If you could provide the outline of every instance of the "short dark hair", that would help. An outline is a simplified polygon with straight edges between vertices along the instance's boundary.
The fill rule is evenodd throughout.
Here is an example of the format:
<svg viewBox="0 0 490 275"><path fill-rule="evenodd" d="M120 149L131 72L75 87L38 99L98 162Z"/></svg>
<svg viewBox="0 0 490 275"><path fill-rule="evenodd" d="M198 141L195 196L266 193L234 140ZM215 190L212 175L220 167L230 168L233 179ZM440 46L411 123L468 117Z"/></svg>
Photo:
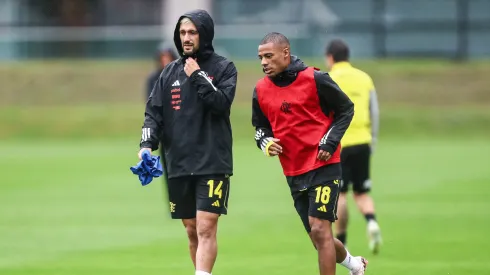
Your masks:
<svg viewBox="0 0 490 275"><path fill-rule="evenodd" d="M276 32L272 32L265 35L265 36L261 41L260 45L269 44L267 43L281 44L289 47L290 45L290 43L287 37L284 35L280 33Z"/></svg>
<svg viewBox="0 0 490 275"><path fill-rule="evenodd" d="M340 39L335 39L330 42L326 48L326 55L332 55L334 62L348 61L350 53L348 45L342 40Z"/></svg>

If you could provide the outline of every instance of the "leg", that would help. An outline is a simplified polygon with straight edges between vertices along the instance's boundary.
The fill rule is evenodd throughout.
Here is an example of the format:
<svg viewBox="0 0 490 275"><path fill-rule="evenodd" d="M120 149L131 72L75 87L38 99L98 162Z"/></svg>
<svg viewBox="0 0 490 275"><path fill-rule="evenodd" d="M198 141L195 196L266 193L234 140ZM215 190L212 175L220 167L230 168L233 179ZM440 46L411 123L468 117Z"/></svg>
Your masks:
<svg viewBox="0 0 490 275"><path fill-rule="evenodd" d="M329 181L323 181L323 183L312 187L309 191L309 218L311 229L311 237L317 248L319 257L320 274L335 274L335 263L339 263L349 269L351 273L356 275L363 274L365 269L364 260L362 257L352 257L339 240L333 238L332 233L332 224L337 218L337 209L338 199L340 192L340 180L331 180Z"/></svg>
<svg viewBox="0 0 490 275"><path fill-rule="evenodd" d="M196 271L203 271L211 274L214 265L216 260L217 254L217 240L216 236L217 230L217 226L219 215L217 214L201 211L197 211L197 236L199 245L198 245L196 257Z"/></svg>
<svg viewBox="0 0 490 275"><path fill-rule="evenodd" d="M336 215L335 212L339 181L330 181L332 187L316 186L312 188L307 186L311 186L311 182L320 181L333 171L340 173L340 169L338 170L334 167L327 168L325 174L320 171L315 171L308 174L295 177L287 177L289 186L290 186L295 208L302 221L305 228L309 235L313 245L319 254L319 262L322 271L325 265L331 266L335 269L336 262L341 264L353 272L360 270L364 271L361 260L353 257L349 254L340 241L332 237L331 224L330 220L334 220ZM329 222L327 236L324 236L322 227L325 226L321 223L322 219ZM315 228L311 227L310 223L312 220L321 222ZM315 206L317 198L319 202ZM357 275L363 273L352 273ZM325 272L329 272L328 267ZM324 256L326 251L327 257ZM327 253L331 253L330 257ZM324 240L327 240L326 245ZM330 252L328 249L330 245Z"/></svg>
<svg viewBox="0 0 490 275"><path fill-rule="evenodd" d="M311 237L318 252L318 259L319 263L320 275L335 275L336 267L336 254L333 236L332 233L331 222L310 216L309 220L311 229Z"/></svg>
<svg viewBox="0 0 490 275"><path fill-rule="evenodd" d="M184 226L186 230L189 241L189 248L190 256L194 266L195 269L196 267L196 256L198 245L198 238L196 224L196 219L183 219L182 221Z"/></svg>
<svg viewBox="0 0 490 275"><path fill-rule="evenodd" d="M355 156L355 164L352 168L356 170L353 174L353 183L354 199L359 209L366 219L367 223L367 229L369 240L369 246L373 253L378 253L381 242L381 236L380 229L375 217L375 209L373 200L369 194L371 188L370 171L370 148L368 144L359 146Z"/></svg>
<svg viewBox="0 0 490 275"><path fill-rule="evenodd" d="M339 239L344 245L346 244L346 240L348 221L348 211L346 194L344 193L340 193L339 197L338 206L338 219L335 223L336 233L337 239Z"/></svg>
<svg viewBox="0 0 490 275"><path fill-rule="evenodd" d="M363 215L367 216L369 216L365 218L368 220L375 219L375 214L374 202L371 196L366 192L354 192L354 199L360 211Z"/></svg>
<svg viewBox="0 0 490 275"><path fill-rule="evenodd" d="M220 216L227 214L228 201L229 195L229 178L224 176L212 176L208 177L203 177L198 179L196 192L197 202L197 215L196 224L198 243L196 258L196 274L211 274L216 260L218 247L217 242L217 238L218 220Z"/></svg>
<svg viewBox="0 0 490 275"><path fill-rule="evenodd" d="M346 259L348 253L346 249L340 240L334 238L334 243L336 255L336 262L340 264L341 263ZM316 248L315 241L314 240L310 231L308 234L313 245L316 250Z"/></svg>
<svg viewBox="0 0 490 275"><path fill-rule="evenodd" d="M348 254L347 250L346 249L341 241L335 238L334 239L334 243L336 254L336 263L337 263L341 264L346 258Z"/></svg>
<svg viewBox="0 0 490 275"><path fill-rule="evenodd" d="M189 246L190 256L195 268L196 262L195 260L196 256L196 252L198 245L197 241L196 220L195 186L189 177L182 177L180 178L166 179L170 207L170 211L172 219L181 219L186 230L189 241L188 244Z"/></svg>
<svg viewBox="0 0 490 275"><path fill-rule="evenodd" d="M368 194L371 190L370 167L370 148L368 144L357 146L351 157L352 163L351 167L352 173L352 179L354 195L354 199L358 207L362 214L367 215L374 215L374 203L372 199Z"/></svg>
<svg viewBox="0 0 490 275"><path fill-rule="evenodd" d="M336 255L336 262L340 264L341 263L346 259L348 253L346 249L340 240L334 238L334 243ZM315 242L312 236L311 232L308 233L314 247L316 248Z"/></svg>
<svg viewBox="0 0 490 275"><path fill-rule="evenodd" d="M347 250L341 241L335 238L333 238L334 243L336 258L336 263L341 265L345 267L350 270L352 275L363 275L369 261L360 256L356 257L352 256ZM313 239L311 232L309 232L310 239L315 247L315 242Z"/></svg>
<svg viewBox="0 0 490 275"><path fill-rule="evenodd" d="M332 223L337 219L336 212L338 197L340 189L340 180L334 180L324 181L320 184L309 188L309 222L311 229L311 237L318 252L319 267L321 275L334 275L336 270L337 255L332 230ZM316 178L321 178L322 176L320 171ZM316 181L314 175L311 181Z"/></svg>
<svg viewBox="0 0 490 275"><path fill-rule="evenodd" d="M340 193L338 201L337 209L337 213L338 219L335 223L336 235L337 239L341 241L345 246L347 239L348 215L347 196L346 197L352 177L351 170L350 159L349 157L351 149L348 147L342 150L341 156L342 178L340 185Z"/></svg>

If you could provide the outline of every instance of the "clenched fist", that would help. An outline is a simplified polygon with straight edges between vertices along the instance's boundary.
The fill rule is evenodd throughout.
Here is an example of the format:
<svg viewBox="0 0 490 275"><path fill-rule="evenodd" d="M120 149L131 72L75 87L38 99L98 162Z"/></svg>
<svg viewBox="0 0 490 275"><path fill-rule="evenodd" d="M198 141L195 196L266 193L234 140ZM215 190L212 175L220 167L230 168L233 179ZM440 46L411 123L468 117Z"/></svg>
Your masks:
<svg viewBox="0 0 490 275"><path fill-rule="evenodd" d="M140 160L142 160L142 153L146 150L150 152L151 155L152 151L151 148L141 148L138 154L139 161Z"/></svg>
<svg viewBox="0 0 490 275"><path fill-rule="evenodd" d="M189 58L186 59L186 64L185 62L184 70L187 76L190 77L194 71L201 69L197 63L194 59L189 57Z"/></svg>

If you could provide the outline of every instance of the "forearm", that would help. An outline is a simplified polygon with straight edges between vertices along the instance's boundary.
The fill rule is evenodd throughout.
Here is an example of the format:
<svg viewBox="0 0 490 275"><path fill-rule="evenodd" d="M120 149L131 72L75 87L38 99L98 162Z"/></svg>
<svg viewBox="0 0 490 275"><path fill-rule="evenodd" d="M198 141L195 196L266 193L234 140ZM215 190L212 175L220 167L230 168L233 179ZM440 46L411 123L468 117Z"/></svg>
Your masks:
<svg viewBox="0 0 490 275"><path fill-rule="evenodd" d="M334 150L335 151L344 135L349 126L354 114L353 104L350 106L346 106L340 113L336 114L334 120L328 130L326 134L321 138L320 145L321 149L333 154Z"/></svg>
<svg viewBox="0 0 490 275"><path fill-rule="evenodd" d="M371 128L371 132L373 141L376 141L378 137L379 131L379 124L380 126L379 119L380 114L376 91L374 89L370 94L370 112Z"/></svg>
<svg viewBox="0 0 490 275"><path fill-rule="evenodd" d="M210 79L206 72L199 70L194 71L190 76L190 80L193 86L197 87L199 99L203 101L206 107L216 113L224 113L229 112L235 95L237 78L237 73L235 68L231 62L228 69L225 71L217 84L213 84L213 80Z"/></svg>
<svg viewBox="0 0 490 275"><path fill-rule="evenodd" d="M147 120L145 120L145 122L142 128L142 134L140 144L140 148L149 148L153 151L157 150L160 142L160 127L156 126L155 125L154 123Z"/></svg>
<svg viewBox="0 0 490 275"><path fill-rule="evenodd" d="M325 116L332 118L333 113L333 119L327 131L320 141L320 148L325 151L329 152L331 155L335 151L351 122L354 114L354 104L349 98L331 78L327 73L315 73L315 80L317 84L318 93L321 102L323 102L327 108L325 112Z"/></svg>

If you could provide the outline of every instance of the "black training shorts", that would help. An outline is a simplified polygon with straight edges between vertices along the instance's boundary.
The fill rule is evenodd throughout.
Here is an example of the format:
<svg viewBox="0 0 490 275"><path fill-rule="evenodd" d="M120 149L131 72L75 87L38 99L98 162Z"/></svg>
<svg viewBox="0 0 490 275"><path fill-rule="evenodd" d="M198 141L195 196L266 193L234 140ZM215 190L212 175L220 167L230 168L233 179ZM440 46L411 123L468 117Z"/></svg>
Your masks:
<svg viewBox="0 0 490 275"><path fill-rule="evenodd" d="M363 145L358 145L346 147L342 148L341 154L342 168L342 177L341 192L343 193L348 192L350 183L352 184L353 190L356 193L360 194L369 192L371 187L370 172L370 164L371 150L369 144L361 144Z"/></svg>
<svg viewBox="0 0 490 275"><path fill-rule="evenodd" d="M341 171L341 166L339 162L338 164L332 164L321 167L301 175L287 177L287 181L294 201L294 205L300 217L307 232L311 231L309 223L309 216L333 222L337 219L337 204L340 187Z"/></svg>
<svg viewBox="0 0 490 275"><path fill-rule="evenodd" d="M226 175L210 175L208 176L192 176L180 177L168 179L168 194L170 207L170 211L172 219L192 219L196 217L197 210L223 215L227 214L230 183L230 178Z"/></svg>

